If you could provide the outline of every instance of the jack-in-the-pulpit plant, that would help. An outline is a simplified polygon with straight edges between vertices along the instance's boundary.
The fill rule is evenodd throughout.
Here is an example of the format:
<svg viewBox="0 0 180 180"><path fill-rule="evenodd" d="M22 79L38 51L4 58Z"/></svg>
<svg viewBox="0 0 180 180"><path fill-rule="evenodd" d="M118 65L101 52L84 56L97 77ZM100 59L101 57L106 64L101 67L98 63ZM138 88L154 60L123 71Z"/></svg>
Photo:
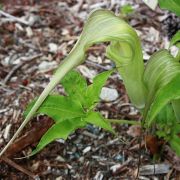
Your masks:
<svg viewBox="0 0 180 180"><path fill-rule="evenodd" d="M51 117L56 123L44 134L36 148L31 154L35 154L49 143L58 138L66 139L69 135L78 128L84 127L89 123L99 126L114 133L109 120L105 119L99 112L95 112L94 108L98 102L101 89L110 75L115 69L101 73L94 79L92 84L87 86L85 79L77 72L72 70L80 64L84 62L88 48L95 44L105 42L111 42L106 51L106 56L116 64L116 69L121 75L129 97L132 103L143 114L142 126L146 128L156 127L158 136L163 138L170 143L171 147L180 155L180 139L178 135L180 132L180 62L179 53L175 58L170 54L169 50L164 49L157 52L150 58L146 66L144 66L141 44L135 30L124 21L110 11L101 9L91 13L77 42L69 54L60 65L49 83L40 96L29 105L25 113L25 119L17 131L9 142L1 152L2 155L32 117L38 114L45 114ZM65 89L67 96L56 95L51 93L55 86L61 83ZM178 45L180 38L180 32L178 32L172 41L172 45ZM118 122L133 124L138 122L122 120ZM165 129L169 128L168 134Z"/></svg>

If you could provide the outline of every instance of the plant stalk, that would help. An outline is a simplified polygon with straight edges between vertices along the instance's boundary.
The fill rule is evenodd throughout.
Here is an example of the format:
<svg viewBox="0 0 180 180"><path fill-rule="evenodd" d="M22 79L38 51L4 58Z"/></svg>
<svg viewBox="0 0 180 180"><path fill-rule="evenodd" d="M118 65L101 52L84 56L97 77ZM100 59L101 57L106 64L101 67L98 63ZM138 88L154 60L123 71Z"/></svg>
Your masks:
<svg viewBox="0 0 180 180"><path fill-rule="evenodd" d="M141 122L140 122L133 120L123 120L111 119L107 119L107 121L111 122L109 123L123 124L137 125L141 125Z"/></svg>

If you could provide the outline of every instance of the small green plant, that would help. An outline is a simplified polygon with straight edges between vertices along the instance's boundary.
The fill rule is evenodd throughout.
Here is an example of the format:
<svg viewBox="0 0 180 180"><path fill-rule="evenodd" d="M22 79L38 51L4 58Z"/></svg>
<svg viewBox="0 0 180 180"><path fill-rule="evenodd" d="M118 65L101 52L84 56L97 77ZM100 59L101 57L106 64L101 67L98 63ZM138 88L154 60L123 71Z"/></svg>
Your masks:
<svg viewBox="0 0 180 180"><path fill-rule="evenodd" d="M129 4L125 4L127 5L122 6L120 10L120 11L122 15L122 16L126 17L128 15L133 13L134 11L133 7Z"/></svg>
<svg viewBox="0 0 180 180"><path fill-rule="evenodd" d="M125 21L114 15L111 11L105 10L95 10L89 17L84 27L82 34L74 47L55 73L50 82L39 97L29 105L25 113L25 120L9 142L1 152L1 156L14 140L31 118L39 113L47 115L54 119L55 123L42 138L32 154L36 153L49 143L58 138L66 139L72 132L78 128L84 127L89 123L99 126L114 133L109 122L117 122L116 120L112 121L105 119L100 113L95 111L94 109L99 100L99 94L103 86L113 70L104 72L100 74L96 77L91 85L87 86L85 79L78 73L72 70L84 61L86 56L86 52L91 45L103 42L111 42L107 48L106 53L107 57L115 62L117 71L121 74L129 97L133 105L137 107L143 116L142 126L148 130L155 125L157 129L156 134L168 141L177 154L180 155L180 140L178 136L180 132L179 124L180 120L180 72L179 53L175 58L170 54L169 50L164 49L157 52L150 58L146 66L144 66L141 45L140 41L134 29L128 25ZM51 92L54 87L61 82L68 96L53 95ZM178 45L180 38L178 31L172 42L172 45ZM120 123L128 123L133 124L138 122L122 120ZM163 134L163 130L167 128L171 130ZM163 115L165 111L167 115ZM169 122L167 126L165 122Z"/></svg>

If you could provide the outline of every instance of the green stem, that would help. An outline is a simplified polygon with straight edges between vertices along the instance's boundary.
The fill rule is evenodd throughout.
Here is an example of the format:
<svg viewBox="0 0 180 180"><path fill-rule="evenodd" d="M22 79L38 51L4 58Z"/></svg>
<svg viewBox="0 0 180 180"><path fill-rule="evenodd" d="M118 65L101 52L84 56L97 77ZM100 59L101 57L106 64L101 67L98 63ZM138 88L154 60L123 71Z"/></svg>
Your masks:
<svg viewBox="0 0 180 180"><path fill-rule="evenodd" d="M109 121L111 123L124 124L138 125L142 125L140 124L142 123L134 120L123 120L111 119L107 119L107 121Z"/></svg>

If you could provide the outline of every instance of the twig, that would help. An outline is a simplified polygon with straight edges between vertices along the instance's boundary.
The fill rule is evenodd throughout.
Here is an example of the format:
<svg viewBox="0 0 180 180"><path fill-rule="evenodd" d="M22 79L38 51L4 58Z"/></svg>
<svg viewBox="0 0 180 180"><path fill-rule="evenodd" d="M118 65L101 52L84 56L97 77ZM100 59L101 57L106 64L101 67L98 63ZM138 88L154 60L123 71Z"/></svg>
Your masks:
<svg viewBox="0 0 180 180"><path fill-rule="evenodd" d="M96 68L99 68L105 70L110 70L112 68L108 68L96 63L92 62L88 60L86 60L86 63Z"/></svg>
<svg viewBox="0 0 180 180"><path fill-rule="evenodd" d="M121 172L122 169L130 163L133 159L134 158L128 158L123 164L118 166L116 165L110 168L112 172L113 175L115 175Z"/></svg>
<svg viewBox="0 0 180 180"><path fill-rule="evenodd" d="M9 81L13 74L26 63L31 61L32 60L33 60L42 56L42 54L37 54L39 55L36 55L32 57L20 58L25 61L20 62L18 65L14 66L10 72L8 73L3 82L5 84Z"/></svg>
<svg viewBox="0 0 180 180"><path fill-rule="evenodd" d="M0 14L8 18L13 21L15 21L21 23L25 25L30 25L29 22L26 21L16 17L1 10L0 9Z"/></svg>
<svg viewBox="0 0 180 180"><path fill-rule="evenodd" d="M123 120L111 119L107 119L107 121L109 121L111 123L124 124L138 125L141 125L141 123L137 121L129 120Z"/></svg>
<svg viewBox="0 0 180 180"><path fill-rule="evenodd" d="M166 174L170 172L171 165L166 163L164 163L160 164L146 165L145 165L141 167L140 166L139 174L142 175L153 175L162 174Z"/></svg>
<svg viewBox="0 0 180 180"><path fill-rule="evenodd" d="M142 144L143 130L141 130L141 134L139 138L138 136L139 145L138 158L138 164L137 175L135 179L138 179L139 175L140 168L141 162L141 158L142 148ZM143 127L143 122L141 118L138 119L141 120L141 127Z"/></svg>
<svg viewBox="0 0 180 180"><path fill-rule="evenodd" d="M38 179L40 178L36 175L35 175L31 172L19 165L10 159L4 156L2 156L1 159L8 164L18 170L32 178L37 180Z"/></svg>
<svg viewBox="0 0 180 180"><path fill-rule="evenodd" d="M137 180L139 176L140 167L141 163L141 155L142 141L141 137L142 136L138 137L139 145L138 158L138 164L137 173L135 179ZM142 133L141 132L141 134L142 134Z"/></svg>

